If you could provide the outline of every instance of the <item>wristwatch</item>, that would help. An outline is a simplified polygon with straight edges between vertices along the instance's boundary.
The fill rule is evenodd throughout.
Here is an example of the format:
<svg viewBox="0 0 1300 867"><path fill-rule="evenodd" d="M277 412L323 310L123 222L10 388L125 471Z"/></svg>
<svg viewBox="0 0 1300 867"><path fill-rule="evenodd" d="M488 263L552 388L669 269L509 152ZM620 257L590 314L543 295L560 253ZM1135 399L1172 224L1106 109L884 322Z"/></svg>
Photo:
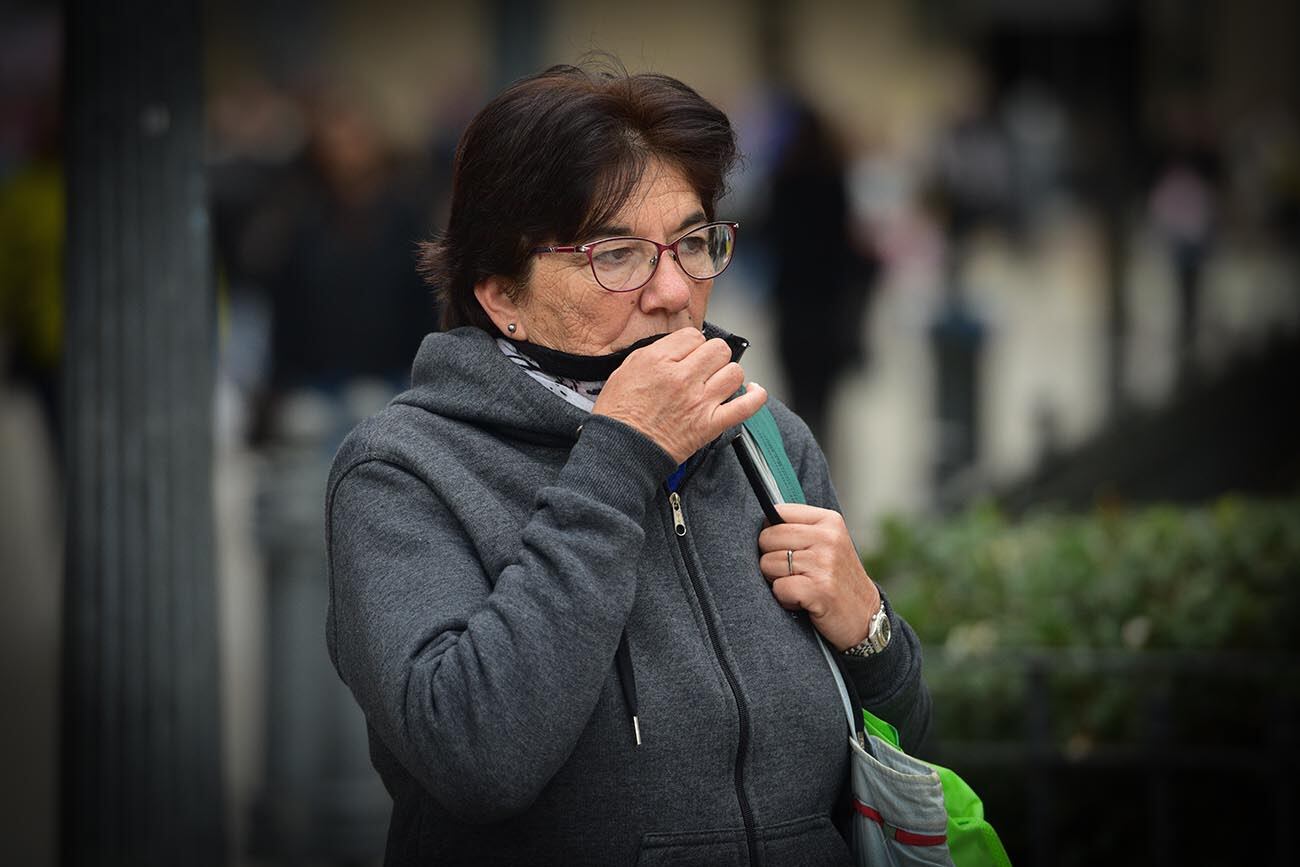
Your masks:
<svg viewBox="0 0 1300 867"><path fill-rule="evenodd" d="M855 657L868 657L882 652L887 646L891 637L891 625L882 599L879 609L870 621L868 635L861 643L843 651L844 655Z"/></svg>

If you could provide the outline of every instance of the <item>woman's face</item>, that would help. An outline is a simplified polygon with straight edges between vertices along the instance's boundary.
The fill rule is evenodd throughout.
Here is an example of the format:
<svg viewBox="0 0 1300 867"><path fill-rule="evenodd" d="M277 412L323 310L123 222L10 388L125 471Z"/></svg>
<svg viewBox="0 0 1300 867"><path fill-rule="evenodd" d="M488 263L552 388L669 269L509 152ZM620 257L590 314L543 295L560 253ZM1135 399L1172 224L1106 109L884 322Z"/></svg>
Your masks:
<svg viewBox="0 0 1300 867"><path fill-rule="evenodd" d="M536 256L527 289L517 303L521 339L566 352L583 355L601 355L621 350L639 339L689 326L702 327L713 280L696 280L686 275L671 255L663 255L651 280L638 290L618 293L607 291L597 283L585 253L550 253ZM637 236L668 244L686 231L707 221L700 199L679 169L652 159L634 193L609 226L602 227L592 238L557 239L559 244L582 243L614 236Z"/></svg>

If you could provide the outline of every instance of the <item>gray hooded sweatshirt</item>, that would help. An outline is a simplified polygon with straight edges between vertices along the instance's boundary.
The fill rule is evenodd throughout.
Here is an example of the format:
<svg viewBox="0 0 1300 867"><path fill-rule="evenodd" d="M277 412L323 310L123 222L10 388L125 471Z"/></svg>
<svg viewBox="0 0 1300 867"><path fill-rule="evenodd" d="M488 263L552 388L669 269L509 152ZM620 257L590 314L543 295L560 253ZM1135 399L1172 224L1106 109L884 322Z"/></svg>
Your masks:
<svg viewBox="0 0 1300 867"><path fill-rule="evenodd" d="M759 571L757 541L764 517L725 435L688 461L671 504L666 482L677 468L671 457L643 433L607 417L589 415L550 393L504 356L487 333L466 327L426 337L415 361L412 388L350 434L335 457L327 494L330 601L326 635L332 661L367 716L373 761L394 801L386 864L543 864L804 865L849 863L847 848L833 821L847 775L847 729L837 689L807 619L782 610ZM884 654L851 662L850 673L863 704L900 727L906 747L923 737L930 713L916 637L891 611L893 638ZM810 504L837 509L824 458L803 422L774 400L768 401ZM627 635L642 741L635 741L627 686L614 661L623 635Z"/></svg>

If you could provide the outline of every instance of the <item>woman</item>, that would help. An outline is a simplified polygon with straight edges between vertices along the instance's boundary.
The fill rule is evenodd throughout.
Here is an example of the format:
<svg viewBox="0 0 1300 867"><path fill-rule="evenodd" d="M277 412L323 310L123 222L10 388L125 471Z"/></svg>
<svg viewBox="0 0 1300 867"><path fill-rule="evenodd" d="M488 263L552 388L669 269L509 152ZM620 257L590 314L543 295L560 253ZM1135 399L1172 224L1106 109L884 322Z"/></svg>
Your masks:
<svg viewBox="0 0 1300 867"><path fill-rule="evenodd" d="M848 856L833 822L848 768L844 710L813 631L842 652L863 703L900 727L906 745L923 737L930 715L916 640L863 570L838 509L823 456L801 421L773 400L769 403L811 505L781 507L786 523L769 527L727 441L768 396L745 378L721 332L704 322L713 280L730 261L736 225L716 221L715 206L737 151L728 118L689 88L668 77L557 67L513 85L476 116L459 144L448 230L423 250L426 273L441 295L444 332L426 337L414 363L412 389L352 433L336 456L326 500L331 592L327 639L334 664L367 715L374 762L394 800L386 863L567 864L837 864Z"/></svg>

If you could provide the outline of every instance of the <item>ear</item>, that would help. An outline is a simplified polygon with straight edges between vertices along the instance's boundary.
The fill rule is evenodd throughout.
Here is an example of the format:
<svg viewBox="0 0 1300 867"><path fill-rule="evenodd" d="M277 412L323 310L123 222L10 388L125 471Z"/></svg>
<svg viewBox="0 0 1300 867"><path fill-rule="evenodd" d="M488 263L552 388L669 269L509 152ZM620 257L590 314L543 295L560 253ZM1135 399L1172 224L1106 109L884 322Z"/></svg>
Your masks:
<svg viewBox="0 0 1300 867"><path fill-rule="evenodd" d="M478 282L474 288L474 293L481 306L501 333L517 340L527 340L527 329L519 308L508 291L513 285L507 278L493 275ZM516 329L513 334L507 329L510 324L516 324Z"/></svg>

